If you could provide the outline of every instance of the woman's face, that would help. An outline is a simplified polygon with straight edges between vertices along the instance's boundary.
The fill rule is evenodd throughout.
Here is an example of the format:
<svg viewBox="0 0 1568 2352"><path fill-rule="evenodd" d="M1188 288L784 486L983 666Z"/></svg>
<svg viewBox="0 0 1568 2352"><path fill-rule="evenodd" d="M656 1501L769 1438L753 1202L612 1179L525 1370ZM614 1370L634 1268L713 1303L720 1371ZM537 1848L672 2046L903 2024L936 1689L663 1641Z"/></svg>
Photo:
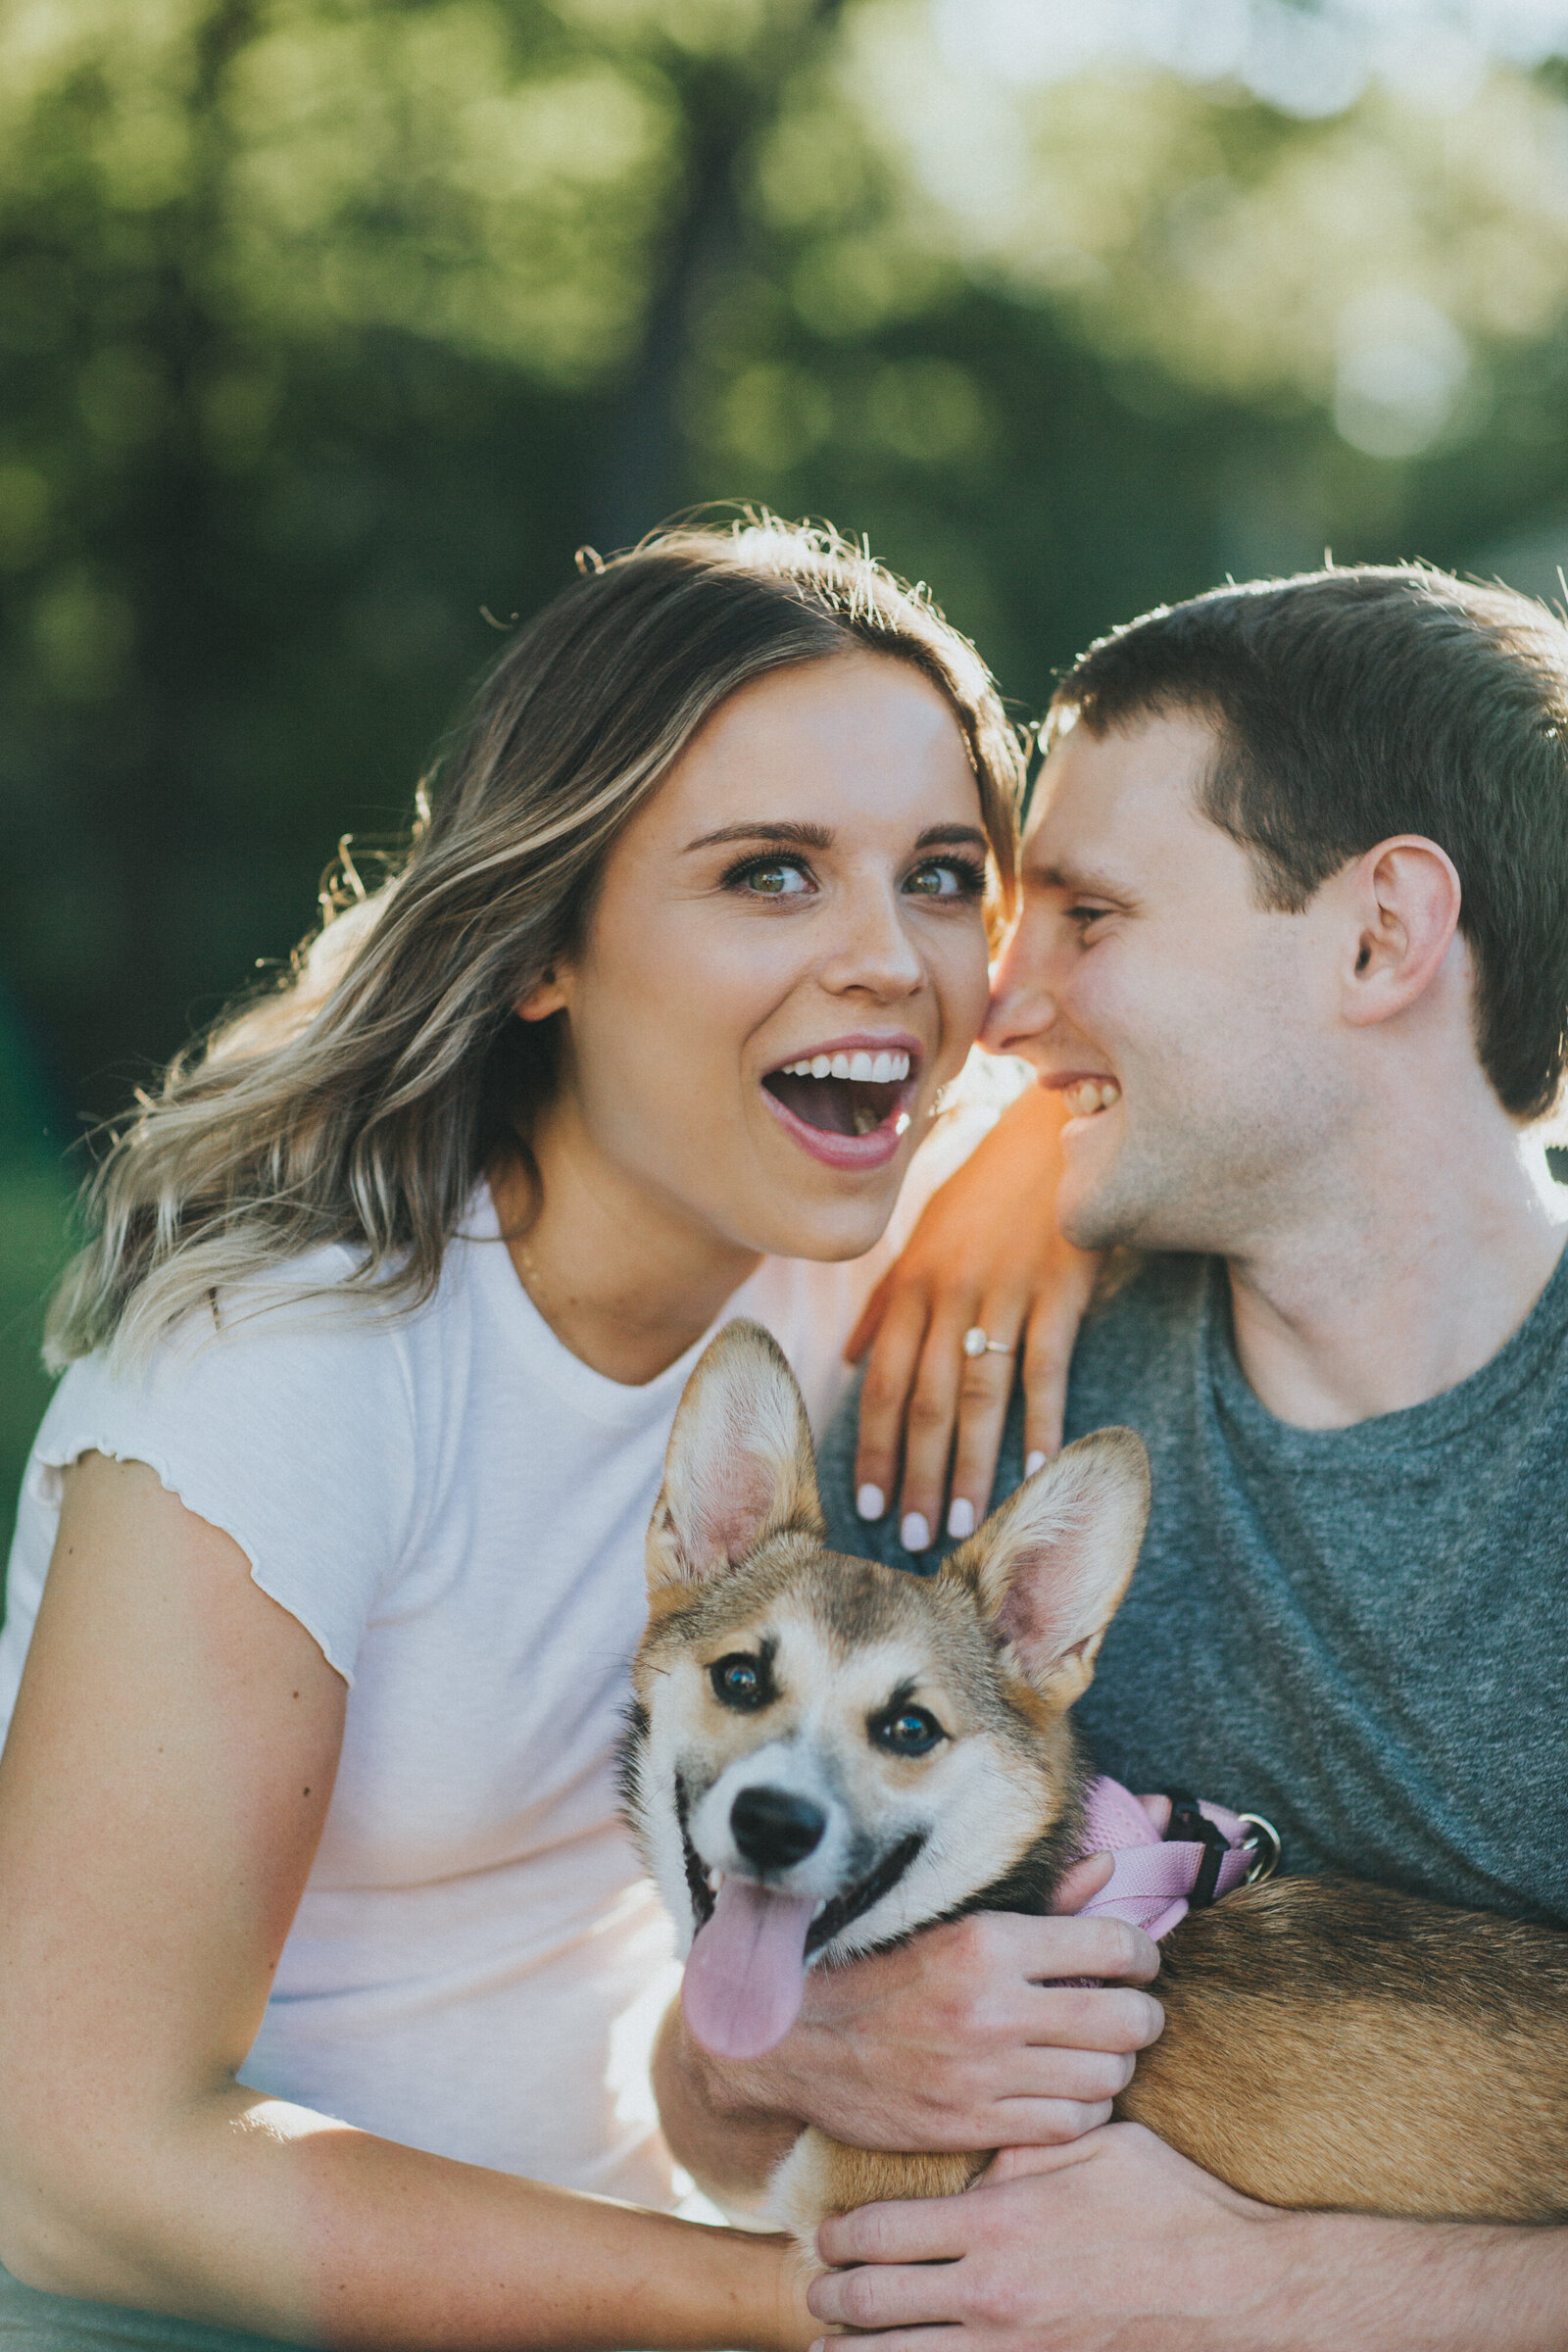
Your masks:
<svg viewBox="0 0 1568 2352"><path fill-rule="evenodd" d="M857 1255L879 1238L941 1087L960 1067L987 1005L987 943L982 907L987 846L975 780L953 710L931 682L898 659L857 652L769 674L740 690L709 719L652 801L628 823L609 856L584 949L518 1006L530 1018L561 1009L567 1027L561 1095L548 1116L572 1121L579 1166L583 1150L650 1211L706 1229L727 1248L827 1259Z"/></svg>

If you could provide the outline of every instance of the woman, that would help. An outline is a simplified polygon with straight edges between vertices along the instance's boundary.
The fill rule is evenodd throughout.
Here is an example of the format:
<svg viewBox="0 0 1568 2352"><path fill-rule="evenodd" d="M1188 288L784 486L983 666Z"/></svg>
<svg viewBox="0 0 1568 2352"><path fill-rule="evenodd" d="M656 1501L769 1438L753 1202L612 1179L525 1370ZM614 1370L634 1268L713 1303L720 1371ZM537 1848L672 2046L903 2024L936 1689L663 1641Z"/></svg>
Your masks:
<svg viewBox="0 0 1568 2352"><path fill-rule="evenodd" d="M635 2010L667 1990L665 1934L615 1820L611 1765L626 1662L641 1624L641 1542L678 1392L714 1319L744 1311L770 1323L822 1404L910 1158L984 1012L989 939L1011 900L1019 749L968 645L866 559L817 536L772 527L673 534L583 578L512 644L485 687L405 874L327 929L281 998L234 1023L122 1134L96 1185L97 1231L56 1301L51 1346L70 1369L39 1435L20 1521L0 1676L11 1731L0 1771L0 2249L38 2340L147 2341L101 2313L77 2339L56 2295L177 2316L194 2344L215 2327L343 2345L806 2344L815 2333L779 2247L569 2191L669 2203L670 2178L638 2077Z"/></svg>

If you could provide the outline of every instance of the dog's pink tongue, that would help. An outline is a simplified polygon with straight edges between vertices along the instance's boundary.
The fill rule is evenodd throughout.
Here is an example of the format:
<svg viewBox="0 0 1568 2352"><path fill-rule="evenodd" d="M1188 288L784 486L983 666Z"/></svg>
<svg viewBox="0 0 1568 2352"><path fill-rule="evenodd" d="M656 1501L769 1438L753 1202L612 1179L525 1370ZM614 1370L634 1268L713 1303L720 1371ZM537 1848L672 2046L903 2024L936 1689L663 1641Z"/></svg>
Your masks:
<svg viewBox="0 0 1568 2352"><path fill-rule="evenodd" d="M682 1996L687 2021L698 2043L716 2056L744 2060L763 2054L784 2037L800 2012L803 1990L806 1940L816 1906L814 1898L773 1894L752 1882L730 1875L719 1884L712 1915L699 1933L686 1964Z"/></svg>

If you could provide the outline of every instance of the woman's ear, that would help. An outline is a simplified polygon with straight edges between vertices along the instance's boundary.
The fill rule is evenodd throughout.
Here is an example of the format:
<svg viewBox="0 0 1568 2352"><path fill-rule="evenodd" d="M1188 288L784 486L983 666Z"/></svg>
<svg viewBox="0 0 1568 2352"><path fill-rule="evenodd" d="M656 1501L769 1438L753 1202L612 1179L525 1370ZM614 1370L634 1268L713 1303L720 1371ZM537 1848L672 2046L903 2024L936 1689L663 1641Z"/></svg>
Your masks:
<svg viewBox="0 0 1568 2352"><path fill-rule="evenodd" d="M547 968L523 994L514 1001L512 1008L516 1016L525 1021L540 1021L564 1008L568 1000L555 966Z"/></svg>
<svg viewBox="0 0 1568 2352"><path fill-rule="evenodd" d="M1399 836L1375 845L1344 878L1356 924L1352 965L1344 983L1344 1015L1353 1026L1371 1026L1404 1010L1427 990L1443 962L1457 928L1462 893L1457 871L1447 854L1435 842L1420 836Z"/></svg>

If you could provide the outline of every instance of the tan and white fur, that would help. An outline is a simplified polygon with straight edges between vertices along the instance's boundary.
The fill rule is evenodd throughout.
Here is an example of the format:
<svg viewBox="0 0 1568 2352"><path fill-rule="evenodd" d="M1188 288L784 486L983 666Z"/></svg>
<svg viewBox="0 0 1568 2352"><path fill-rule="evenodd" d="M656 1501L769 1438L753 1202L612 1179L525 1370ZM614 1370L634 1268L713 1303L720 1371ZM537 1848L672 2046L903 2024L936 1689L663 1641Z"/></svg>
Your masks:
<svg viewBox="0 0 1568 2352"><path fill-rule="evenodd" d="M1042 1913L1077 1846L1087 1767L1068 1719L1136 1563L1151 1497L1147 1452L1134 1432L1107 1428L1076 1443L1022 1486L929 1579L825 1550L809 1431L795 1380L769 1336L739 1322L720 1332L695 1370L676 1419L648 1543L650 1622L638 1654L623 1770L628 1816L689 1953L733 1874L754 1910L811 1919L803 1964L828 1966L898 1941L932 1922L981 1908ZM1281 2205L1539 2222L1568 2217L1568 1939L1515 1921L1448 1910L1356 1883L1290 1878L1239 1891L1186 1921L1164 1944L1159 1991L1168 2025L1115 2107L1243 2191ZM822 2216L885 2198L951 2193L973 2181L989 2155L857 2149L808 2129L773 2177L767 2210L808 2245Z"/></svg>

